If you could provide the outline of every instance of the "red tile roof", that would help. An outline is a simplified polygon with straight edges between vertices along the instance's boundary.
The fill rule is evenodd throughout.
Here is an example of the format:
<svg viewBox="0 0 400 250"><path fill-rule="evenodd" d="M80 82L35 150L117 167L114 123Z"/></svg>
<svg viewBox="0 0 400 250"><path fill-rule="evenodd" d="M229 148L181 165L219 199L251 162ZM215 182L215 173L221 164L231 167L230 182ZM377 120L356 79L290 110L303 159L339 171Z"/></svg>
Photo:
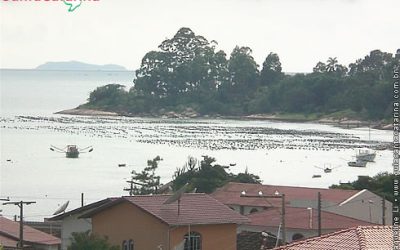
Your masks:
<svg viewBox="0 0 400 250"><path fill-rule="evenodd" d="M114 201L119 198L113 197L111 198L107 198L90 204L71 210L67 212L62 213L48 219L50 221L59 221L63 220L63 219L73 215L85 213L92 210L102 206L110 202Z"/></svg>
<svg viewBox="0 0 400 250"><path fill-rule="evenodd" d="M286 228L296 229L318 229L318 217L317 210L313 209L311 213L307 208L301 208L287 207L285 210L285 224ZM321 211L321 226L323 230L333 229L335 230L348 228L356 226L360 226L375 225L375 224L332 213L331 212ZM249 225L257 226L274 227L278 227L281 221L281 208L271 208L264 211L258 212L248 215L248 217L251 221ZM312 227L310 228L310 216L312 212L311 221Z"/></svg>
<svg viewBox="0 0 400 250"><path fill-rule="evenodd" d="M240 197L242 191L246 191L246 195L257 195L260 190L265 195L272 195L277 191L281 194L285 194L286 201L301 200L317 200L317 193L320 192L324 201L328 201L336 203L342 202L361 191L355 190L325 189L319 188L298 187L255 184L239 183L233 183L231 182L216 190L212 195L216 199L227 205L263 206L268 207L272 204L277 205L280 201L276 199L264 199L244 197Z"/></svg>
<svg viewBox="0 0 400 250"><path fill-rule="evenodd" d="M241 215L210 196L206 194L183 194L180 200L179 216L178 213L178 202L176 201L170 204L163 204L172 195L143 195L124 197L82 216L83 217L90 217L95 214L112 206L121 202L128 202L140 208L156 217L162 221L170 225L190 225L213 224L228 224L232 223L237 224L243 224L249 221L246 217Z"/></svg>
<svg viewBox="0 0 400 250"><path fill-rule="evenodd" d="M24 241L30 244L51 245L57 245L61 243L60 239L58 238L25 225L23 226L24 233ZM15 222L0 216L0 233L10 239L19 240L19 222Z"/></svg>
<svg viewBox="0 0 400 250"><path fill-rule="evenodd" d="M388 226L359 226L320 236L289 244L278 248L273 248L276 250L343 250L393 250L393 228Z"/></svg>
<svg viewBox="0 0 400 250"><path fill-rule="evenodd" d="M16 247L18 243L18 240L16 240L6 236L4 236L0 234L0 245L4 247L8 247L13 248L11 247Z"/></svg>

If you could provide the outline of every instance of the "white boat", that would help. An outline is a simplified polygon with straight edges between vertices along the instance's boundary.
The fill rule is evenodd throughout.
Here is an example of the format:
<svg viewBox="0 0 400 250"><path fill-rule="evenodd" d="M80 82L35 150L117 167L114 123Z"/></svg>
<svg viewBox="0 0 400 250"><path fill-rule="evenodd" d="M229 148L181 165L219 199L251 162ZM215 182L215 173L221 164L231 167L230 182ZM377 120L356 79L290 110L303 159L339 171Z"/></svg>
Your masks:
<svg viewBox="0 0 400 250"><path fill-rule="evenodd" d="M348 166L353 167L366 167L367 161L358 160L358 159L355 161L348 162Z"/></svg>
<svg viewBox="0 0 400 250"><path fill-rule="evenodd" d="M356 160L358 161L373 162L376 156L376 152L375 151L363 150L359 150L359 151L356 155Z"/></svg>

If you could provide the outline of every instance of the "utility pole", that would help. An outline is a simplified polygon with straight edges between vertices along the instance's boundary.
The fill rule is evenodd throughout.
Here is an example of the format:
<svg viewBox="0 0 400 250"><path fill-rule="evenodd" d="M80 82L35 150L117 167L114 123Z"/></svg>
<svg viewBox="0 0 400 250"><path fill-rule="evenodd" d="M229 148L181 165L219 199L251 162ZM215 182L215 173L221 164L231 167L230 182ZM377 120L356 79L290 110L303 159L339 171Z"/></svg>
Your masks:
<svg viewBox="0 0 400 250"><path fill-rule="evenodd" d="M383 196L382 199L382 225L385 225L386 223L386 217L385 208L386 210L385 203L385 196Z"/></svg>
<svg viewBox="0 0 400 250"><path fill-rule="evenodd" d="M32 201L28 202L24 201L21 201L17 202L6 202L2 204L5 205L17 205L20 209L20 223L19 234L19 238L18 249L22 249L24 248L23 231L23 204L28 205L36 203L37 202Z"/></svg>
<svg viewBox="0 0 400 250"><path fill-rule="evenodd" d="M281 199L282 203L281 204L281 216L282 234L282 242L284 246L286 243L286 235L285 216L285 194L280 194L276 193L275 195L263 195L260 190L259 195L251 195L241 194L240 198L241 197L258 198L277 198Z"/></svg>
<svg viewBox="0 0 400 250"><path fill-rule="evenodd" d="M321 236L321 194L322 193L318 192L318 236Z"/></svg>
<svg viewBox="0 0 400 250"><path fill-rule="evenodd" d="M81 207L85 206L84 205L84 193L81 193Z"/></svg>
<svg viewBox="0 0 400 250"><path fill-rule="evenodd" d="M145 186L145 184L133 181L134 180L129 180L131 181L125 181L131 185L129 186L131 187L122 189L125 191L129 191L129 195L132 196L134 195L134 185Z"/></svg>

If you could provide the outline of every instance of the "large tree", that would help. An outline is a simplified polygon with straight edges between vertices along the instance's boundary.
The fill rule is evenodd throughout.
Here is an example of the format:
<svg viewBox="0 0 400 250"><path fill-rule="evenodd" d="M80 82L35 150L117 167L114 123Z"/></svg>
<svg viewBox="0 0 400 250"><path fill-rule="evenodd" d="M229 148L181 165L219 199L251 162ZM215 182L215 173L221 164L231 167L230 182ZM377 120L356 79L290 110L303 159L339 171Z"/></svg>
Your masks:
<svg viewBox="0 0 400 250"><path fill-rule="evenodd" d="M263 67L261 71L260 78L260 84L263 85L277 84L282 78L283 76L281 63L278 54L271 52L266 58L264 62L263 63Z"/></svg>
<svg viewBox="0 0 400 250"><path fill-rule="evenodd" d="M157 170L159 163L163 159L159 156L157 156L153 159L147 161L147 166L140 173L134 170L132 171L131 182L130 195L142 195L153 194L157 193L157 192L160 187L160 176L156 175L155 171Z"/></svg>

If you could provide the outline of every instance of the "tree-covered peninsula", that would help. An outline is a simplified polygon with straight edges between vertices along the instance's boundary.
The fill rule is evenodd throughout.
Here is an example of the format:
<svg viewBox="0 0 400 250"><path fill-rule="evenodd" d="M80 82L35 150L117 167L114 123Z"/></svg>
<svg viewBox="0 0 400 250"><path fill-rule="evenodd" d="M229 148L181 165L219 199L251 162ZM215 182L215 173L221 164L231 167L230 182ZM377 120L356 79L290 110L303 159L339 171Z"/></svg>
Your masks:
<svg viewBox="0 0 400 250"><path fill-rule="evenodd" d="M218 50L216 40L209 41L202 36L196 35L190 28L181 28L172 39L167 39L160 44L157 50L148 52L144 57L133 81L134 85L128 90L122 85L116 83L100 87L91 92L87 103L79 107L84 108L116 112L123 115L142 116L160 116L171 112L193 116L242 116L256 114L290 114L312 119L327 117L343 117L367 120L381 120L390 117L392 110L392 78L394 65L399 63L399 56L377 50L347 66L339 64L336 58L328 58L326 62L318 62L311 73L290 75L284 74L278 54L272 52L267 55L262 65L258 66L253 57L251 47L235 47L228 57L223 50Z"/></svg>

